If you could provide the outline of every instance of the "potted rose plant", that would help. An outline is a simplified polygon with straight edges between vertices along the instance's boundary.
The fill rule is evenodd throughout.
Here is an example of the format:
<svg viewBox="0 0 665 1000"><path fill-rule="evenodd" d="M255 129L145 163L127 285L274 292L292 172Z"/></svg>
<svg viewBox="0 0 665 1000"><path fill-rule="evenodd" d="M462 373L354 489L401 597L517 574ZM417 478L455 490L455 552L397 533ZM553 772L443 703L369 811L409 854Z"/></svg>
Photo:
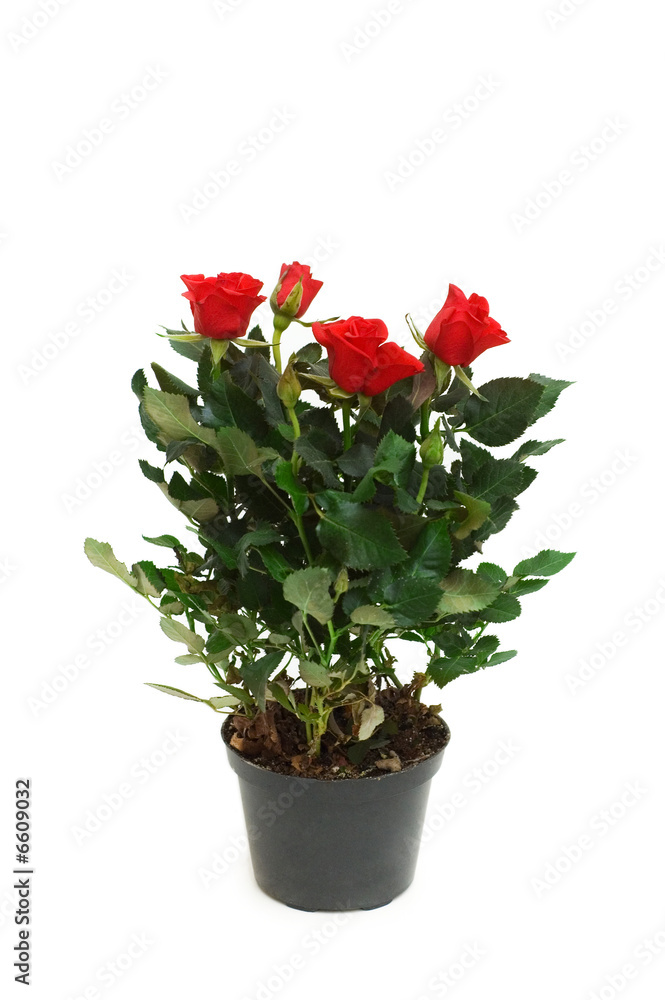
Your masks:
<svg viewBox="0 0 665 1000"><path fill-rule="evenodd" d="M531 425L550 411L567 383L542 376L496 378L474 388L471 364L489 348L510 342L483 298L451 286L448 299L423 336L409 323L422 353L418 359L390 341L383 321L358 317L309 323L302 318L321 287L305 265L284 266L270 301L275 316L271 345L257 327L246 333L263 284L245 274L184 275L195 331L165 331L174 350L197 365L190 383L153 363L154 388L139 370L132 381L145 434L161 454L159 464L139 463L144 474L186 518L185 533L143 537L166 557L140 560L127 569L108 545L88 538L85 551L93 564L112 573L157 608L163 633L184 647L177 664L208 669L216 694L209 696L156 683L152 687L227 715L222 732L231 765L239 775L256 879L265 891L292 906L308 909L369 908L387 903L412 881L428 790L450 735L437 707L422 702L423 689L508 661L516 652L502 650L490 627L517 618L522 597L541 589L573 556L547 550L506 570L484 558L484 543L505 527L537 472L526 460L544 454L560 441L522 440ZM282 337L293 322L311 329L312 340L282 362ZM390 649L394 637L419 644L426 654L417 670Z"/></svg>

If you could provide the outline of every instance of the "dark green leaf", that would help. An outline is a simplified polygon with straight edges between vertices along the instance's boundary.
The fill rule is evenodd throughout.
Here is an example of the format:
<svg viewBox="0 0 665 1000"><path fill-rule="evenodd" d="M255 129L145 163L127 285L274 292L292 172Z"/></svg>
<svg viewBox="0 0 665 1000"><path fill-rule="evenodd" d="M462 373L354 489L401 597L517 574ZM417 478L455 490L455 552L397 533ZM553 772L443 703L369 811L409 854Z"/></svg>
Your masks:
<svg viewBox="0 0 665 1000"><path fill-rule="evenodd" d="M224 427L217 430L217 445L222 458L225 470L228 475L235 476L255 475L259 478L263 477L262 464L270 459L279 457L277 452L269 448L259 448L248 434L236 427Z"/></svg>
<svg viewBox="0 0 665 1000"><path fill-rule="evenodd" d="M132 378L131 385L132 390L138 398L140 403L143 401L143 392L147 385L147 380L143 369L137 370Z"/></svg>
<svg viewBox="0 0 665 1000"><path fill-rule="evenodd" d="M512 578L513 582L509 582L509 587L510 593L516 596L522 596L537 592L549 583L549 579L528 579Z"/></svg>
<svg viewBox="0 0 665 1000"><path fill-rule="evenodd" d="M294 508L297 514L301 515L305 513L309 506L309 500L307 492L305 488L297 479L293 472L291 463L286 461L280 461L275 464L274 475L277 486L289 494L292 500Z"/></svg>
<svg viewBox="0 0 665 1000"><path fill-rule="evenodd" d="M438 578L434 576L424 576L420 578L416 577L400 578L387 586L385 590L385 601L391 614L400 627L409 627L421 624L433 615L437 608L441 599L441 590L438 583Z"/></svg>
<svg viewBox="0 0 665 1000"><path fill-rule="evenodd" d="M340 482L338 477L335 472L333 464L324 452L311 443L307 435L302 435L295 443L295 451L303 460L305 464L317 472L321 477L325 485L333 489L340 487Z"/></svg>
<svg viewBox="0 0 665 1000"><path fill-rule="evenodd" d="M439 582L445 578L450 567L452 549L448 526L448 522L443 517L426 523L409 555L409 559L401 571L404 576L418 577L429 576L433 577Z"/></svg>
<svg viewBox="0 0 665 1000"><path fill-rule="evenodd" d="M146 461L142 459L139 459L139 465L144 475L151 481L157 483L164 483L165 479L163 470L155 467L151 465Z"/></svg>
<svg viewBox="0 0 665 1000"><path fill-rule="evenodd" d="M196 401L199 395L199 390L190 386L176 376L168 372L158 364L153 362L151 367L156 377L161 390L168 393L186 396L192 401Z"/></svg>
<svg viewBox="0 0 665 1000"><path fill-rule="evenodd" d="M574 557L576 553L564 553L553 550L543 550L533 558L524 560L516 566L513 575L520 577L532 576L549 577L559 572L569 564Z"/></svg>
<svg viewBox="0 0 665 1000"><path fill-rule="evenodd" d="M444 594L438 607L443 615L453 614L461 614L481 610L491 604L499 594L499 586L490 579L464 569L456 569L443 582Z"/></svg>
<svg viewBox="0 0 665 1000"><path fill-rule="evenodd" d="M284 657L284 652L278 650L266 654L253 662L243 665L239 671L243 680L256 701L259 711L265 711L266 703L266 687L269 679Z"/></svg>
<svg viewBox="0 0 665 1000"><path fill-rule="evenodd" d="M545 454L557 445L564 442L564 439L556 439L544 442L540 442L533 440L523 443L513 456L513 460L521 461L531 456L540 456Z"/></svg>
<svg viewBox="0 0 665 1000"><path fill-rule="evenodd" d="M543 386L535 381L517 378L500 378L487 383L479 388L484 400L472 395L466 401L463 411L466 422L467 433L482 443L491 446L499 446L508 444L522 435L533 419L544 391Z"/></svg>
<svg viewBox="0 0 665 1000"><path fill-rule="evenodd" d="M390 522L380 514L343 498L333 491L318 495L319 502L324 508L322 519L317 527L317 532L321 545L326 549L341 563L349 568L370 569L393 565L405 559L407 554L398 541Z"/></svg>
<svg viewBox="0 0 665 1000"><path fill-rule="evenodd" d="M521 615L521 606L519 601L514 595L506 593L501 593L493 603L481 612L481 617L486 621L496 623L504 623L515 619Z"/></svg>
<svg viewBox="0 0 665 1000"><path fill-rule="evenodd" d="M540 401L529 423L532 424L552 410L556 403L562 391L575 383L569 381L552 379L547 377L532 373L529 378L544 388Z"/></svg>

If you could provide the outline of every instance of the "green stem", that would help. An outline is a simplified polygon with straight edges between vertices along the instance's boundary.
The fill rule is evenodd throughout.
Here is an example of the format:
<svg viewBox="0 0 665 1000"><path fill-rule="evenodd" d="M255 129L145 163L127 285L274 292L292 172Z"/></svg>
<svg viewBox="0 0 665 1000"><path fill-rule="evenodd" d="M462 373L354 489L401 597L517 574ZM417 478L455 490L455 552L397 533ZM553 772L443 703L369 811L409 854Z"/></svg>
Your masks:
<svg viewBox="0 0 665 1000"><path fill-rule="evenodd" d="M424 468L421 481L419 490L416 499L417 503L421 504L424 498L426 491L428 483L430 472L430 468Z"/></svg>
<svg viewBox="0 0 665 1000"><path fill-rule="evenodd" d="M349 401L345 401L342 406L343 420L344 446L345 451L349 450L352 444L351 417L351 405Z"/></svg>
<svg viewBox="0 0 665 1000"><path fill-rule="evenodd" d="M425 439L429 433L429 424L430 404L430 400L425 400L421 407L421 418L420 431L421 439Z"/></svg>
<svg viewBox="0 0 665 1000"><path fill-rule="evenodd" d="M280 375L282 372L281 348L280 344L281 340L282 330L275 326L274 329L272 345L274 358L275 368Z"/></svg>

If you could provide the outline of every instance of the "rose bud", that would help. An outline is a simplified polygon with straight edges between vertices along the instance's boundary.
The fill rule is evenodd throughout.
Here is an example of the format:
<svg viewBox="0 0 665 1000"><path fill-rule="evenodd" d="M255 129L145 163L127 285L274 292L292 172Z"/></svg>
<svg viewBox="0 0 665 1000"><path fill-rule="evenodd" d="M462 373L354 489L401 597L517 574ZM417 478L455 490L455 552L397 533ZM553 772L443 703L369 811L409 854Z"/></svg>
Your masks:
<svg viewBox="0 0 665 1000"><path fill-rule="evenodd" d="M452 367L467 367L482 353L491 347L509 343L509 339L498 323L489 316L489 306L486 299L474 293L468 299L459 288L451 284L445 304L429 325L424 338L425 343L431 352L442 361Z"/></svg>
<svg viewBox="0 0 665 1000"><path fill-rule="evenodd" d="M312 278L310 266L295 262L290 265L282 265L279 281L272 294L270 300L271 307L275 313L290 319L301 318L322 286L324 282Z"/></svg>
<svg viewBox="0 0 665 1000"><path fill-rule="evenodd" d="M353 316L348 319L327 323L313 323L312 330L316 339L328 350L330 376L340 388L349 393L358 393L369 397L377 395L395 383L424 370L424 364L393 342L384 343L388 335L387 326L380 320Z"/></svg>
<svg viewBox="0 0 665 1000"><path fill-rule="evenodd" d="M235 272L233 273L221 273L214 277L207 278L202 274L180 276L189 290L182 295L189 300L194 320L194 330L201 335L214 339L227 340L242 337L246 334L251 316L260 303L266 300L266 296L259 295L263 283L246 274Z"/></svg>
<svg viewBox="0 0 665 1000"><path fill-rule="evenodd" d="M440 430L440 417L432 430L423 441L420 447L420 455L424 468L429 469L437 465L441 465L443 461L444 445Z"/></svg>
<svg viewBox="0 0 665 1000"><path fill-rule="evenodd" d="M294 408L301 394L301 386L291 361L277 383L276 390L278 397L289 410Z"/></svg>

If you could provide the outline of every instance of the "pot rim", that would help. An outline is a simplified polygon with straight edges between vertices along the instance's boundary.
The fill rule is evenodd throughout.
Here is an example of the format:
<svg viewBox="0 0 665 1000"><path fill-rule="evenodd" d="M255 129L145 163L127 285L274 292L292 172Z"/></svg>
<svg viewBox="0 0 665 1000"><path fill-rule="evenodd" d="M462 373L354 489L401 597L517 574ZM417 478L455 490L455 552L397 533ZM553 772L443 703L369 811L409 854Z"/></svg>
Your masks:
<svg viewBox="0 0 665 1000"><path fill-rule="evenodd" d="M344 787L359 786L363 783L373 783L386 782L392 779L395 783L395 792L399 791L397 784L402 784L408 776L413 776L415 772L429 764L435 766L425 769L430 773L423 776L422 781L428 780L438 769L444 753L450 741L451 735L450 729L445 720L440 719L447 735L444 746L426 758L407 763L401 771L334 779L313 777L305 777L293 774L285 774L259 764L242 754L228 742L225 731L229 724L230 714L221 726L221 734L231 765L236 772L247 780L255 779L255 783L265 783L267 775L279 779L306 784L311 787L318 786Z"/></svg>

